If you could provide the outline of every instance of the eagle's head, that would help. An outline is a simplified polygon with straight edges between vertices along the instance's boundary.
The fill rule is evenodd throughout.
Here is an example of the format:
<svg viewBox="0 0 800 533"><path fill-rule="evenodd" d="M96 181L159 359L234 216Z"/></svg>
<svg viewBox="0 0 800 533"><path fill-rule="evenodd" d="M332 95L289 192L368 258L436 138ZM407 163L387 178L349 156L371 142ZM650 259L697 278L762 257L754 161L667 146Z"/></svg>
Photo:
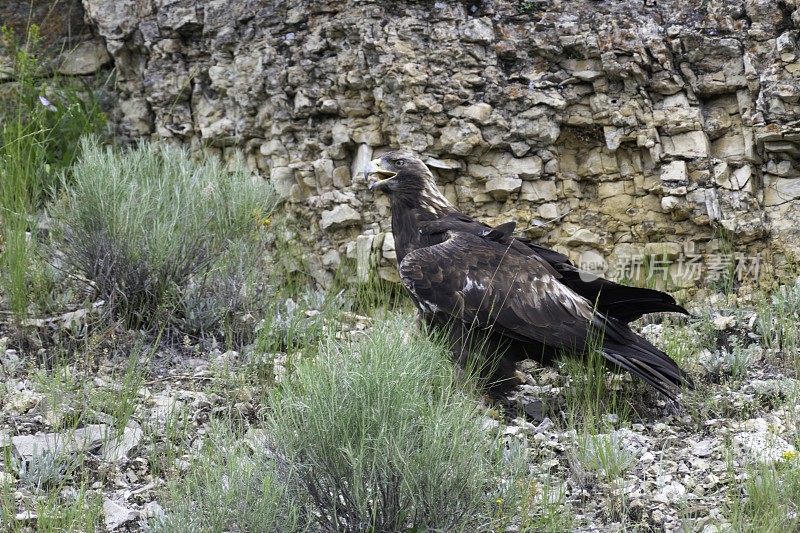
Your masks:
<svg viewBox="0 0 800 533"><path fill-rule="evenodd" d="M380 157L369 162L364 168L364 176L369 183L370 190L377 191L382 191L389 195L394 207L418 207L435 216L440 216L457 210L438 189L430 171L420 159L412 154L400 150L396 150L391 152L387 152Z"/></svg>
<svg viewBox="0 0 800 533"><path fill-rule="evenodd" d="M407 192L411 193L423 190L427 183L434 183L432 174L425 164L418 158L408 152L398 150L388 152L366 164L364 171L364 175L368 182L370 190L378 190L389 194Z"/></svg>
<svg viewBox="0 0 800 533"><path fill-rule="evenodd" d="M381 191L389 195L395 205L418 206L434 214L439 215L455 210L454 206L443 196L436 186L432 173L421 160L409 152L398 150L388 152L366 164L364 171L364 175L369 184L369 189Z"/></svg>

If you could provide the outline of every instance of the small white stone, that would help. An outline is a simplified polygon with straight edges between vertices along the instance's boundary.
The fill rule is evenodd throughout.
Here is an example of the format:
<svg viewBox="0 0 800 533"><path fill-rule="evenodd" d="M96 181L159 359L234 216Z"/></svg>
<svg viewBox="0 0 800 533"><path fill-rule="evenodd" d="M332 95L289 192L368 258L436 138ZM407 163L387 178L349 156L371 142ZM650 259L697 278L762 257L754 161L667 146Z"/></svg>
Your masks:
<svg viewBox="0 0 800 533"><path fill-rule="evenodd" d="M384 258L392 260L396 260L395 242L393 234L387 233L384 238L381 251Z"/></svg>
<svg viewBox="0 0 800 533"><path fill-rule="evenodd" d="M156 501L151 501L144 504L144 509L143 513L145 517L150 518L159 518L165 516L165 512L162 506Z"/></svg>
<svg viewBox="0 0 800 533"><path fill-rule="evenodd" d="M504 176L489 179L485 185L485 189L486 193L490 194L496 199L503 200L511 193L519 191L522 186L522 180L518 178Z"/></svg>
<svg viewBox="0 0 800 533"><path fill-rule="evenodd" d="M686 161L673 161L662 166L661 175L661 181L688 181L688 173Z"/></svg>
<svg viewBox="0 0 800 533"><path fill-rule="evenodd" d="M116 529L126 523L136 519L139 517L139 513L135 510L123 506L116 502L105 497L103 504L103 512L105 516L105 521L106 529L110 531Z"/></svg>
<svg viewBox="0 0 800 533"><path fill-rule="evenodd" d="M110 435L100 449L100 455L105 461L114 462L120 462L126 460L130 451L138 445L143 435L142 429L135 427L125 427L121 436L113 437Z"/></svg>
<svg viewBox="0 0 800 533"><path fill-rule="evenodd" d="M372 159L373 153L373 149L368 145L363 143L358 146L356 154L352 162L351 171L352 182L357 184L358 180L365 181L364 173L364 169L367 163Z"/></svg>
<svg viewBox="0 0 800 533"><path fill-rule="evenodd" d="M321 229L325 230L353 226L361 222L361 214L347 204L340 204L330 210L326 210L321 213L320 224Z"/></svg>
<svg viewBox="0 0 800 533"><path fill-rule="evenodd" d="M728 316L718 315L713 318L713 322L715 329L719 331L723 331L731 329L735 326L736 322L736 316Z"/></svg>
<svg viewBox="0 0 800 533"><path fill-rule="evenodd" d="M492 106L483 102L479 103L476 103L466 107L462 108L462 116L482 124L486 123L490 117L492 112Z"/></svg>
<svg viewBox="0 0 800 533"><path fill-rule="evenodd" d="M690 158L699 158L708 156L710 149L708 139L706 135L703 131L692 131L671 136L666 136L662 137L663 150L665 155Z"/></svg>
<svg viewBox="0 0 800 533"><path fill-rule="evenodd" d="M772 463L784 461L787 457L796 455L797 451L794 446L777 433L777 428L771 428L769 423L764 418L758 418L745 421L739 425L743 430L734 435L733 440L734 448L742 458L749 462Z"/></svg>
<svg viewBox="0 0 800 533"><path fill-rule="evenodd" d="M105 47L101 43L90 41L86 41L81 43L75 48L66 53L62 62L58 69L59 73L66 75L84 75L96 72L105 65L110 62L111 59Z"/></svg>
<svg viewBox="0 0 800 533"><path fill-rule="evenodd" d="M463 40L467 42L472 42L484 45L487 45L493 42L495 38L493 25L491 19L485 17L483 18L471 18L463 25L462 30Z"/></svg>

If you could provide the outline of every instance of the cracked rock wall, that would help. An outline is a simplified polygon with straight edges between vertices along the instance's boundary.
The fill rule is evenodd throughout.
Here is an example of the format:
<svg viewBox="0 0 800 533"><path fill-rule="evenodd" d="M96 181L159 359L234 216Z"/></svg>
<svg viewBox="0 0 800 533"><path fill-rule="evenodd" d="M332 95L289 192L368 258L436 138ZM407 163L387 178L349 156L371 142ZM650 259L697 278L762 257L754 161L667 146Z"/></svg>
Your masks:
<svg viewBox="0 0 800 533"><path fill-rule="evenodd" d="M800 0L649 0L602 2L579 0L394 2L386 0L291 1L243 0L82 0L86 17L104 43L116 69L118 100L115 115L119 136L168 139L229 157L243 152L251 166L270 180L286 200L285 209L298 223L285 237L297 241L316 280L325 285L345 256L355 260L361 277L376 269L383 278L396 279L387 200L367 193L359 168L382 150L400 146L422 154L448 197L468 213L492 223L515 219L526 233L569 254L579 263L609 273L627 257L654 254L670 259L673 284L692 290L699 282L679 271L683 256L709 257L720 253L761 254L770 274L790 276L800 247L800 59L798 48Z"/></svg>

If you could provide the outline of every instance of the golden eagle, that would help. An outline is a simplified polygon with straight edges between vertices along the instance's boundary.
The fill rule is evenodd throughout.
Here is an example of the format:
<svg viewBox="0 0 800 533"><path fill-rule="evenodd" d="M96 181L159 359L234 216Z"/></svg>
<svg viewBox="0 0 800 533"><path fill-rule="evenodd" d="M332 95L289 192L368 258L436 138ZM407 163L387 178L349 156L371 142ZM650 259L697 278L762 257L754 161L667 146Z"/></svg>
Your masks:
<svg viewBox="0 0 800 533"><path fill-rule="evenodd" d="M464 366L470 357L477 361L493 393L503 392L516 383L515 363L528 357L546 364L565 351L585 356L593 341L602 343L602 354L609 362L634 374L674 401L681 384L692 385L686 373L668 356L629 328L627 324L647 313L669 311L689 314L668 294L655 290L624 286L579 270L564 255L536 244L525 238L513 236L514 222L492 228L458 211L438 190L431 173L421 160L404 151L392 151L368 163L364 171L370 189L388 193L391 204L392 227L400 276L425 321L433 327L446 329L449 335L455 361Z"/></svg>

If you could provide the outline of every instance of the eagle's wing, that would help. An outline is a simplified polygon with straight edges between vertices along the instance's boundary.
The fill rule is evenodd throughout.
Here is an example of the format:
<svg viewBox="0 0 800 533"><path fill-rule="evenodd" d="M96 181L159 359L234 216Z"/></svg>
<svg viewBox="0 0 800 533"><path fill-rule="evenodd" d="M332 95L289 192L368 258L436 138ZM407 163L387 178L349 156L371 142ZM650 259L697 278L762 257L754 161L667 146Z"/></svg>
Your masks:
<svg viewBox="0 0 800 533"><path fill-rule="evenodd" d="M674 398L677 385L688 382L688 378L671 359L618 321L595 313L590 302L560 282L552 267L536 255L518 253L511 244L504 244L469 233L451 232L447 241L410 252L399 265L401 279L422 311L441 314L471 327L490 328L495 332L523 341L535 341L557 349L583 352L592 335L602 335L604 357L643 379L668 396Z"/></svg>
<svg viewBox="0 0 800 533"><path fill-rule="evenodd" d="M445 242L410 252L399 265L401 279L423 311L443 313L468 325L486 328L490 327L521 340L534 340L556 348L582 350L588 335L590 324L594 321L591 303L559 283L546 264L535 256L521 255L506 245L467 233L454 233Z"/></svg>
<svg viewBox="0 0 800 533"><path fill-rule="evenodd" d="M637 319L645 314L659 312L676 312L688 315L688 311L677 303L672 296L659 290L623 285L592 274L577 267L563 254L534 243L528 239L516 237L517 240L524 244L554 267L561 276L561 282L593 303L605 314L627 323Z"/></svg>
<svg viewBox="0 0 800 533"><path fill-rule="evenodd" d="M452 213L439 219L421 224L420 230L424 234L444 233L448 231L455 231L468 233L513 246L519 253L527 255L534 254L552 268L560 282L596 306L604 315L612 317L627 323L637 319L645 314L657 312L674 312L689 314L687 310L678 304L671 295L658 290L622 285L577 268L564 254L537 244L525 237L513 237L515 222L510 222L492 228L461 213Z"/></svg>

